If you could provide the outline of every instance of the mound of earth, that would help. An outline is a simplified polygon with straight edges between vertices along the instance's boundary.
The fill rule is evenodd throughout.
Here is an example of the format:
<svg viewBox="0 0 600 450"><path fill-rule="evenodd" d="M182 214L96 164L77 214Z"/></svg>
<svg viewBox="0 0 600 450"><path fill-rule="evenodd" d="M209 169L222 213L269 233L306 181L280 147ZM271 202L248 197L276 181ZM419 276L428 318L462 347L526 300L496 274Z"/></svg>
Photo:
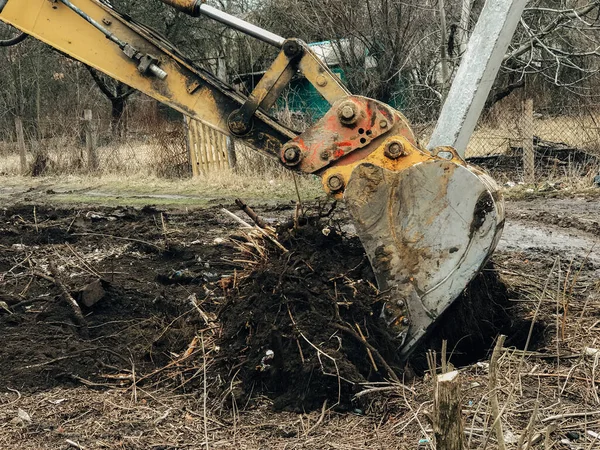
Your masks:
<svg viewBox="0 0 600 450"><path fill-rule="evenodd" d="M188 392L199 387L205 355L218 364L208 364L209 389L232 394L245 403L262 396L271 397L276 409L309 410L335 404L342 408L355 408L353 397L367 383L406 378L427 368L423 356L428 349L440 349L442 339L447 339L452 363L466 364L484 357L498 332L514 337L509 344L519 346L528 330L528 324L507 300L515 295L508 292L492 267L482 272L440 321L440 325L407 364L398 358L399 341L379 319L387 295L376 290L374 275L358 238L340 232L347 218L301 219L302 227L282 226L278 236L286 251L267 240L253 240L243 236L224 239L239 227L217 208L195 211L161 211L154 208L56 208L19 204L0 213L0 384L20 391L48 389L58 385L81 384L97 387L164 385ZM100 279L104 295L95 305L81 307L86 322L85 333L65 298L59 283L52 281L50 266L54 264L72 298L79 299L83 288ZM285 221L293 205L284 210L264 210ZM238 253L241 248L250 249L255 245L254 255ZM206 338L206 350L198 345L200 335Z"/></svg>
<svg viewBox="0 0 600 450"><path fill-rule="evenodd" d="M368 261L358 240L345 238L336 231L313 224L300 228L280 240L290 250L284 254L280 249L271 249L269 257L253 270L233 289L228 290L227 302L218 315L224 329L222 346L228 355L231 374L238 373L247 395L253 391L265 393L274 398L276 408L297 408L312 409L321 406L324 400L347 403L363 382L381 380L401 372L401 365L397 357L397 342L377 318L385 297L378 294ZM370 350L363 341L363 336L375 350Z"/></svg>
<svg viewBox="0 0 600 450"><path fill-rule="evenodd" d="M455 363L469 363L485 356L498 333L508 333L518 346L529 323L518 319L508 301L510 294L491 265L479 275L440 321L439 325L407 364L399 359L399 341L380 318L380 313L387 296L376 289L373 272L358 238L349 236L318 220L313 220L302 227L280 234L280 240L289 252L266 244L267 257L258 260L251 270L227 292L227 302L219 313L223 336L221 344L227 360L227 376L242 380L242 391L237 393L243 400L258 393L272 397L276 409L309 410L320 407L326 399L330 404L338 403L341 408L354 408L353 396L368 383L402 379L417 371L426 370L425 353L427 349L440 349L442 340L447 340Z"/></svg>

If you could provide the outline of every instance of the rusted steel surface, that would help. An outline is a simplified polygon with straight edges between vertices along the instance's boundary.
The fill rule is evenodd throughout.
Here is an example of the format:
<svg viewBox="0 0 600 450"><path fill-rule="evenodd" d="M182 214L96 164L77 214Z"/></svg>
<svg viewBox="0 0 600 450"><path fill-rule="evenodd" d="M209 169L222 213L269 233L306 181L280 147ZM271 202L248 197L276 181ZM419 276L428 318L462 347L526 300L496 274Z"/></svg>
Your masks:
<svg viewBox="0 0 600 450"><path fill-rule="evenodd" d="M284 146L280 156L283 162L288 163L286 156L286 150L292 147L300 149L300 159L296 164L300 171L311 173L317 172L326 167L337 163L346 165L357 161L363 158L375 149L380 138L388 134L394 134L405 137L409 141L414 144L416 139L402 115L387 105L378 101L358 96L350 96L336 102L323 118L308 130ZM366 151L358 153L361 148Z"/></svg>
<svg viewBox="0 0 600 450"><path fill-rule="evenodd" d="M204 1L201 0L161 0L162 2L190 15L195 16L199 16L200 12L200 7Z"/></svg>

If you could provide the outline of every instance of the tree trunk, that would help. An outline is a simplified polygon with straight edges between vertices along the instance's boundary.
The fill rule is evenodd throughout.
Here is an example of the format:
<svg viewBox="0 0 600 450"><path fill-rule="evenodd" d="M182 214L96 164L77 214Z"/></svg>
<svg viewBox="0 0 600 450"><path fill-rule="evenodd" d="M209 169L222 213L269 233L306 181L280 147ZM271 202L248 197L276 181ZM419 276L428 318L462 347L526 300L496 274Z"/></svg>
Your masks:
<svg viewBox="0 0 600 450"><path fill-rule="evenodd" d="M121 139L125 138L127 130L126 116L125 114L127 99L127 97L117 96L110 99L111 103L111 128L113 135L116 139Z"/></svg>
<svg viewBox="0 0 600 450"><path fill-rule="evenodd" d="M463 421L461 413L461 402L460 379L458 370L437 376L434 395L433 427L436 440L436 450L463 450L464 446L464 434Z"/></svg>
<svg viewBox="0 0 600 450"><path fill-rule="evenodd" d="M448 63L447 45L448 43L446 29L446 16L444 0L439 0L438 4L439 6L440 21L441 43L440 49L441 63L441 85L442 101L445 101L448 91L449 76Z"/></svg>

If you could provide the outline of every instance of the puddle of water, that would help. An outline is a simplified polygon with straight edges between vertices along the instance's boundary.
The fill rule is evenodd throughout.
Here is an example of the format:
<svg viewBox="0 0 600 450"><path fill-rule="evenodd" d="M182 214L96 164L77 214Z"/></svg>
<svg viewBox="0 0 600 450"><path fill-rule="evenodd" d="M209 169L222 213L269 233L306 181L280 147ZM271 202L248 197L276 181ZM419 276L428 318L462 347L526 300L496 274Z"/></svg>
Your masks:
<svg viewBox="0 0 600 450"><path fill-rule="evenodd" d="M537 226L536 224L507 220L502 237L498 245L497 249L503 251L525 250L532 249L540 249L559 252L567 258L578 257L584 258L589 253L588 259L595 263L600 264L600 237L596 237L580 232L577 235L566 230L551 226Z"/></svg>

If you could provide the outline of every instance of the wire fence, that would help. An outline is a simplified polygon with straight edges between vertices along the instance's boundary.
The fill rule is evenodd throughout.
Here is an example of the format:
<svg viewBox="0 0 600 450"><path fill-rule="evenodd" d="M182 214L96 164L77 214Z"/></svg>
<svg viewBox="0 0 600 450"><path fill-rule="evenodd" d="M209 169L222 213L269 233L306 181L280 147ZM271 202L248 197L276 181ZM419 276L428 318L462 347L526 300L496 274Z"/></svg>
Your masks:
<svg viewBox="0 0 600 450"><path fill-rule="evenodd" d="M482 116L468 146L465 157L472 162L481 165L494 172L500 172L530 181L537 181L544 178L567 176L583 176L598 172L600 165L600 105L586 105L536 108L532 100L523 101L520 108L493 109ZM528 157L531 158L532 172L528 174L527 163ZM531 147L531 155L527 154Z"/></svg>
<svg viewBox="0 0 600 450"><path fill-rule="evenodd" d="M508 106L494 107L482 116L465 152L467 161L485 168L502 181L509 179L513 181L541 181L545 179L576 176L592 176L598 174L600 166L600 104L584 104L573 106L539 107L526 101L512 103ZM145 172L167 177L190 176L194 156L190 153L189 138L186 146L186 129L182 122L154 121L132 121L125 139L115 140L106 121L93 117L94 142L98 147L99 171L106 173L120 172L127 173ZM48 163L52 173L67 173L85 168L85 139L81 119L72 121L66 129L35 121L24 121L27 163L35 161L40 152L49 155ZM0 172L6 173L19 172L18 147L14 139L0 139ZM412 125L421 143L426 143L434 123ZM242 150L238 170L244 171L246 163L257 168L256 160L245 158ZM33 131L37 128L44 130L42 138ZM228 171L227 163L214 166ZM204 171L194 173L201 176Z"/></svg>
<svg viewBox="0 0 600 450"><path fill-rule="evenodd" d="M523 102L488 110L481 117L465 152L465 157L469 162L483 167L499 178L517 181L541 181L551 178L596 175L600 169L600 105L584 104L573 106L537 107L531 99ZM412 125L421 143L426 143L433 130L435 123ZM527 174L527 159L533 165Z"/></svg>

